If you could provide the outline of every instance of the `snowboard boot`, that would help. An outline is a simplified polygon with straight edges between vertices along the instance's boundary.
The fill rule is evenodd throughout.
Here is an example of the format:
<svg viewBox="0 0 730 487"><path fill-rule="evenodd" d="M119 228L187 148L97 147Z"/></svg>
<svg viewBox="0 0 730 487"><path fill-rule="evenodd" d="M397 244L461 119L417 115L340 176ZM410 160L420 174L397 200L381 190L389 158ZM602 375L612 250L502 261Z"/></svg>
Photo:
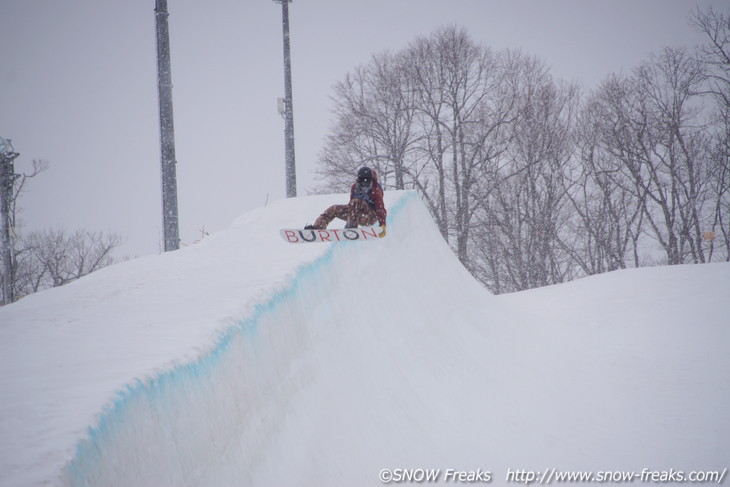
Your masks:
<svg viewBox="0 0 730 487"><path fill-rule="evenodd" d="M313 225L310 225L311 229L322 230L326 229L329 224L333 218L323 213L316 219Z"/></svg>
<svg viewBox="0 0 730 487"><path fill-rule="evenodd" d="M324 215L320 215L314 223L315 224L308 224L304 226L305 231L306 230L322 230L326 229L329 222L325 219Z"/></svg>

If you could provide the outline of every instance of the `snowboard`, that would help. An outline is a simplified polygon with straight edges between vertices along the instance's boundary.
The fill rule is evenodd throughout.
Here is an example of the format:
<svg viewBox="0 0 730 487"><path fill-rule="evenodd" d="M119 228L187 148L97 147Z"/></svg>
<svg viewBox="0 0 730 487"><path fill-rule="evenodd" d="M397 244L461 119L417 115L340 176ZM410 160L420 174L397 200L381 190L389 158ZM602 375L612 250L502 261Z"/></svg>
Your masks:
<svg viewBox="0 0 730 487"><path fill-rule="evenodd" d="M358 241L378 240L381 229L379 226L364 226L356 228L340 229L307 230L303 229L284 229L280 230L280 234L283 239L289 243L310 243L333 242Z"/></svg>

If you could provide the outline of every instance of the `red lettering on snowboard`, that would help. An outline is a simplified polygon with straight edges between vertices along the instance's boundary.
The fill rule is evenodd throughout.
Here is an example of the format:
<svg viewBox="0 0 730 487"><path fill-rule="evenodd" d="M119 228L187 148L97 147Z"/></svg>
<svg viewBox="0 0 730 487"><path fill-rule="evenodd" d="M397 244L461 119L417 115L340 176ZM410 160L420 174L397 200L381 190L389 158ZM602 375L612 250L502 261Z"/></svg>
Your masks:
<svg viewBox="0 0 730 487"><path fill-rule="evenodd" d="M280 230L280 234L285 241L292 243L323 242L327 243L364 240L378 240L380 227L360 227L358 228L336 229L284 229Z"/></svg>
<svg viewBox="0 0 730 487"><path fill-rule="evenodd" d="M371 227L369 228L363 228L362 227L361 232L364 238L367 239L367 235L377 238L378 236L376 232L375 228Z"/></svg>

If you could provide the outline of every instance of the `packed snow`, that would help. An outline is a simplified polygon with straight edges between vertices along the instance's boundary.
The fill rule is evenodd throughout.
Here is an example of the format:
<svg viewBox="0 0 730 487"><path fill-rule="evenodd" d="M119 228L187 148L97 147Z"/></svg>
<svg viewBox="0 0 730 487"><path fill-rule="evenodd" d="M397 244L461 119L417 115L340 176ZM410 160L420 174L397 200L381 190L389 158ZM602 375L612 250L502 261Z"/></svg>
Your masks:
<svg viewBox="0 0 730 487"><path fill-rule="evenodd" d="M0 310L0 486L83 486L382 485L383 470L397 476L400 469L439 469L442 483L446 470L489 473L492 485L504 485L510 472L556 469L589 471L718 470L730 467L730 375L728 299L730 263L626 270L510 295L492 296L467 273L444 242L417 193L388 191L385 200L389 212L387 237L376 241L291 245L282 240L278 230L311 223L329 204L346 202L347 195L315 196L278 201L242 216L228 228L190 247L109 267L68 285L32 295Z"/></svg>

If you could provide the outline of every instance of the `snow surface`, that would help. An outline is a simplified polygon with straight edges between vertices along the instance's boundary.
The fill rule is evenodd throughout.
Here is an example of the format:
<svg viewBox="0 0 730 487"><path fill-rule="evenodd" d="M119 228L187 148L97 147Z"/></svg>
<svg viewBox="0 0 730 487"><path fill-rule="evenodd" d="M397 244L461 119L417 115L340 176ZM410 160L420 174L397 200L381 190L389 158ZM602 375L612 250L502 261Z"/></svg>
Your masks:
<svg viewBox="0 0 730 487"><path fill-rule="evenodd" d="M492 471L495 485L503 485L507 469L722 469L730 466L730 375L728 307L730 264L649 268L612 273L507 296L490 296L461 266L439 234L422 202L415 193L387 191L388 237L374 242L292 245L282 241L277 230L310 222L330 204L346 202L347 194L285 199L242 216L228 229L186 249L111 266L68 285L33 295L0 310L0 486L72 485L77 486L382 485L377 477L382 468L445 468Z"/></svg>

